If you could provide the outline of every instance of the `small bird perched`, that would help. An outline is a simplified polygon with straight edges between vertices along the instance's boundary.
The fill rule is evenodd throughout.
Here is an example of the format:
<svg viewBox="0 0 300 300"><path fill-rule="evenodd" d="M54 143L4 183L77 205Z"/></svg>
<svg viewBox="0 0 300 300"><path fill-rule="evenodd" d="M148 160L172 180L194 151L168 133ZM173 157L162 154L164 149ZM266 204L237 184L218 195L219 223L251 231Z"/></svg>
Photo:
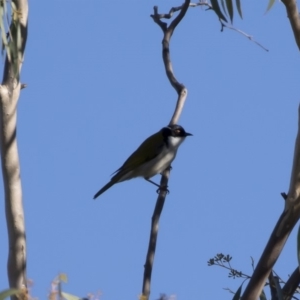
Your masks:
<svg viewBox="0 0 300 300"><path fill-rule="evenodd" d="M191 136L192 134L186 132L182 126L174 124L176 125L169 125L146 139L130 157L125 162L118 170L113 173L114 175L109 182L94 195L94 200L112 186L117 183L137 177L144 177L144 179L161 188L159 185L150 180L150 178L157 174L162 173L165 169L169 167L176 156L177 151L180 145L185 139L187 136Z"/></svg>

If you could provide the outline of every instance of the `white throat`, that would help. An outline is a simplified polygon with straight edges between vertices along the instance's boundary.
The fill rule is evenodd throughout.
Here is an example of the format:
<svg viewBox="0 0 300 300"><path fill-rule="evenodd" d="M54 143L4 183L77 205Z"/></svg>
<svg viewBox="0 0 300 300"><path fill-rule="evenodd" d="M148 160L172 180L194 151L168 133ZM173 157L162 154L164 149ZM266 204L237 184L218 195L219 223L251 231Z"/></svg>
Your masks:
<svg viewBox="0 0 300 300"><path fill-rule="evenodd" d="M180 145L185 139L185 137L177 137L169 136L168 139L168 146L169 150L174 150L176 151Z"/></svg>

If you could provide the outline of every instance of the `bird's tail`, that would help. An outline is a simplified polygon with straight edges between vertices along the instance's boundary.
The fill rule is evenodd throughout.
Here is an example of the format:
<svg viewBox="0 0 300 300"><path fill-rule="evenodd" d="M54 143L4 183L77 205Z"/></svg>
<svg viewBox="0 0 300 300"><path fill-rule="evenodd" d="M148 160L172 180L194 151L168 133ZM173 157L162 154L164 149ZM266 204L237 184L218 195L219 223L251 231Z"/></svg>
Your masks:
<svg viewBox="0 0 300 300"><path fill-rule="evenodd" d="M103 193L108 189L116 183L111 180L110 182L109 182L103 187L94 195L93 199L95 199Z"/></svg>

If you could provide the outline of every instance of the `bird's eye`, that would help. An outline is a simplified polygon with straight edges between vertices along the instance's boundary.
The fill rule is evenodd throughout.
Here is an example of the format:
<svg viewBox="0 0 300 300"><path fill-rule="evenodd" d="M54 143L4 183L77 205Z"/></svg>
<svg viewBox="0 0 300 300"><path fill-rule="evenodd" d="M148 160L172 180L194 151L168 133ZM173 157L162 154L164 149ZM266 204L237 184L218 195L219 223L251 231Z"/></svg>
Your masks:
<svg viewBox="0 0 300 300"><path fill-rule="evenodd" d="M181 131L180 129L176 129L175 131L178 135Z"/></svg>

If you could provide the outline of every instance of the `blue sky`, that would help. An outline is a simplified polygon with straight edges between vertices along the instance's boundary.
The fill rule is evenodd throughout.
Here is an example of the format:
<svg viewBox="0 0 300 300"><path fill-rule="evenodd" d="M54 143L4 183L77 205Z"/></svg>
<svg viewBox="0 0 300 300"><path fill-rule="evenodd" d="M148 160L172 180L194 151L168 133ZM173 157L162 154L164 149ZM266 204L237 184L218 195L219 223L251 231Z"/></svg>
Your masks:
<svg viewBox="0 0 300 300"><path fill-rule="evenodd" d="M181 5L181 1L124 1L68 0L51 2L30 0L29 35L21 81L29 86L22 92L18 108L18 142L20 157L28 247L28 276L34 283L31 295L45 300L52 280L61 271L70 277L65 291L81 296L100 290L103 294L101 300L136 299L141 292L143 269L148 242L151 218L156 199L155 187L141 179L117 184L95 201L91 198L110 178L110 174L116 170L144 139L168 123L172 115L177 97L166 78L161 57L162 30L149 18L155 4L161 12L167 12L171 6ZM244 21L235 16L234 26L250 34L270 51L266 52L243 36L231 30L220 31L220 25L214 13L198 8L190 10L175 32L171 42L171 56L176 76L188 89L189 94L179 123L195 136L187 139L181 147L174 163L169 183L170 193L167 198L162 216L152 278L151 299L157 299L161 293L176 295L177 299L231 299L232 295L222 289L228 287L235 291L242 281L228 279L226 270L207 266L208 259L220 252L233 255L232 265L251 275L251 255L256 263L285 204L279 193L288 191L298 121L300 58L283 4L278 3L265 15L267 1L243 1ZM290 237L275 269L285 280L297 266L296 237L295 231ZM0 289L9 285L6 278L7 238L3 204L0 219L0 234L2 241L0 252ZM3 185L1 180L0 189L3 195Z"/></svg>

